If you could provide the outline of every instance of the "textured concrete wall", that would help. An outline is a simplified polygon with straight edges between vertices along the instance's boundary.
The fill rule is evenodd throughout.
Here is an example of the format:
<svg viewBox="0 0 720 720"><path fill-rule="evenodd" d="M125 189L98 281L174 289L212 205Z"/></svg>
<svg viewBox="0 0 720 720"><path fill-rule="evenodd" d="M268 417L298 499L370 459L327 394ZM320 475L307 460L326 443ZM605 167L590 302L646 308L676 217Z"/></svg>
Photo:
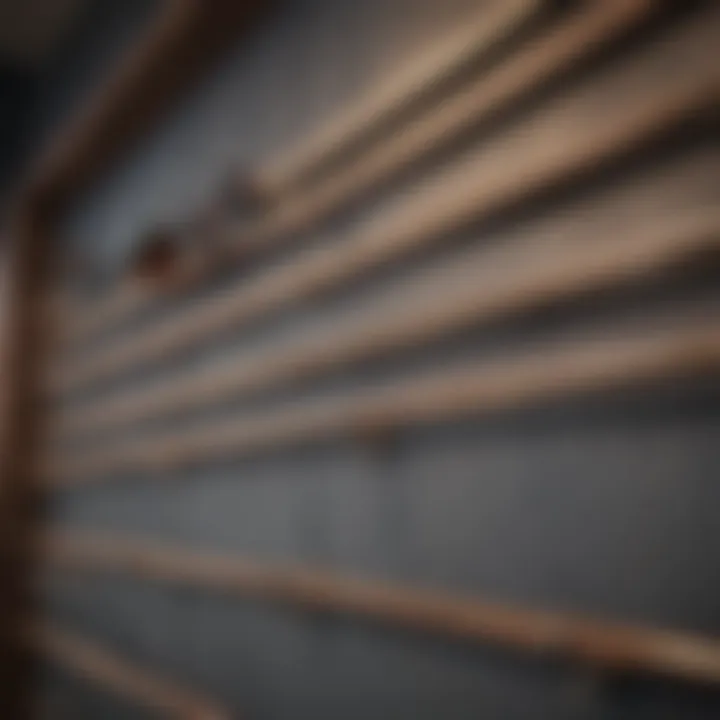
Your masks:
<svg viewBox="0 0 720 720"><path fill-rule="evenodd" d="M401 432L389 449L360 441L335 441L196 468L161 479L140 477L67 493L52 502L53 519L61 527L109 529L201 549L271 560L294 560L549 609L569 610L714 634L720 632L719 424L716 385L699 381L544 405L497 416ZM53 580L47 602L55 615L129 655L211 692L249 718L489 718L506 719L713 718L720 714L720 699L714 694L638 680L621 681L495 648L469 646L373 627L352 619L309 616L303 612L126 580ZM224 64L163 128L91 195L68 226L66 242L90 249L111 274L149 224L179 218L205 200L227 168L261 164L443 30L462 20L476 3L465 0L299 0L285 4ZM648 214L658 211L654 188L683 163L699 167L717 158L702 132L675 138L653 155L640 154L440 243L441 247L329 296L298 304L194 354L123 380L141 383L189 365L206 363L234 348L258 347L324 327L330 333L363 303L398 281L481 242L492 247L603 197L644 195ZM334 394L405 375L411 368L445 366L464 359L496 355L514 348L528 353L551 337L577 337L592 330L717 304L716 276L706 269L635 290L597 295L567 306L453 336L425 349L324 376L175 422L193 421L300 398ZM622 67L617 60L595 63L561 85L551 86L506 118L314 236L297 239L295 247L331 242L347 227L403 201L423 182L479 161L488 147L521 130L523 121ZM79 709L72 717L140 717L81 687L49 677L49 691ZM674 201L679 209L717 203L718 183L702 192L678 190ZM138 325L158 318L158 312L135 321ZM630 58L643 43L622 51Z"/></svg>

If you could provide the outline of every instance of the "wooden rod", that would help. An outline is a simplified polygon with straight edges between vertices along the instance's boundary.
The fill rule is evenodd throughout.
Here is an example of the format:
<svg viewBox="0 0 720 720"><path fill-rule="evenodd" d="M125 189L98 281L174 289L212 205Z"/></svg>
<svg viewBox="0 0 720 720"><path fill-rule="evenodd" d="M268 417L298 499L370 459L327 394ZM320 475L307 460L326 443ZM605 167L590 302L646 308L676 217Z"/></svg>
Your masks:
<svg viewBox="0 0 720 720"><path fill-rule="evenodd" d="M537 242L535 237L493 253L482 247L402 283L387 294L373 297L359 313L355 308L348 319L339 318L331 333L327 328L253 351L245 350L193 371L180 373L136 389L118 391L87 406L73 407L63 416L62 437L117 430L147 420L208 406L223 400L251 394L414 345L431 342L439 336L479 322L486 322L573 296L640 279L679 265L684 267L689 259L720 249L720 212L713 210L688 216L659 217L648 227L624 227L623 231L608 237L606 226L601 228L600 237L571 237L568 241ZM569 224L577 231L585 217Z"/></svg>
<svg viewBox="0 0 720 720"><path fill-rule="evenodd" d="M647 71L657 71L657 58L652 54L601 79L599 98L597 86L569 98L563 96L489 146L483 147L451 170L429 180L359 226L343 240L306 250L295 263L276 266L229 292L128 336L122 335L94 351L61 365L50 384L56 392L69 392L110 377L140 363L154 361L222 332L226 332L303 298L340 287L370 271L428 245L441 242L453 230L491 215L540 191L610 161L712 104L720 95L720 69L706 59L714 36L703 24L704 36L694 32L668 43L673 58L662 56L665 62L672 60L697 70L677 82L645 88ZM588 111L602 99L604 112ZM618 92L628 95L622 103L612 101Z"/></svg>
<svg viewBox="0 0 720 720"><path fill-rule="evenodd" d="M164 115L177 99L187 91L205 68L245 31L262 3L256 0L206 2L202 0L167 0L147 27L84 107L55 138L32 170L25 192L57 207L66 205L115 159Z"/></svg>
<svg viewBox="0 0 720 720"><path fill-rule="evenodd" d="M255 175L254 181L263 195L275 200L315 180L317 173L355 148L369 136L402 114L447 92L447 84L498 46L523 23L537 14L547 3L543 0L503 0L493 2L490 7L485 4L430 47L425 48L396 72L374 84L364 93L302 139L296 146L282 151Z"/></svg>
<svg viewBox="0 0 720 720"><path fill-rule="evenodd" d="M571 17L453 98L447 100L434 112L427 115L409 129L381 143L371 152L363 154L341 172L310 188L308 192L284 198L268 217L235 233L228 242L244 255L253 247L265 247L317 222L360 193L377 185L443 144L450 144L457 135L476 125L525 93L569 67L579 58L600 47L646 15L652 3L647 0L594 0L589 9ZM96 307L87 311L74 338L85 337L141 308L147 299L147 292L136 285L123 284ZM191 272L205 273L200 267Z"/></svg>
<svg viewBox="0 0 720 720"><path fill-rule="evenodd" d="M610 391L624 386L657 382L673 377L720 371L720 333L717 322L687 319L683 324L652 332L640 331L535 349L532 353L417 374L410 378L338 397L292 403L263 412L193 426L184 430L157 431L139 439L95 445L92 450L61 453L49 459L45 475L50 486L61 487L110 478L116 474L168 471L189 463L229 456L234 457L280 445L300 443L343 434L434 422L506 409L580 393Z"/></svg>
<svg viewBox="0 0 720 720"><path fill-rule="evenodd" d="M202 554L178 548L89 532L52 534L47 545L50 566L67 572L125 574L154 582L193 586L209 591L301 606L310 610L347 614L416 631L448 636L466 641L499 644L545 657L558 657L605 670L657 675L716 686L720 681L720 642L713 638L517 607L475 598L464 598L433 590L400 586L300 567L271 566L237 558Z"/></svg>
<svg viewBox="0 0 720 720"><path fill-rule="evenodd" d="M581 56L587 55L610 40L647 13L650 4L645 0L614 0L609 3L594 2L582 11L570 15L544 35L529 44L465 89L446 99L433 111L417 119L408 127L363 153L359 160L340 169L320 183L310 185L308 191L285 197L272 216L259 222L257 227L246 227L234 234L234 243L239 253L245 256L250 248L263 249L295 233L311 230L319 222L362 194L389 180L425 156L447 145L464 132L477 127L500 109L572 65Z"/></svg>
<svg viewBox="0 0 720 720"><path fill-rule="evenodd" d="M21 204L8 208L0 240L0 717L21 719L31 716L35 674L32 659L19 653L14 637L19 619L35 614L37 600L33 588L36 569L39 530L42 520L42 510L38 492L38 475L47 418L43 401L43 389L48 357L47 330L44 311L50 289L55 257L56 238L46 215L36 207Z"/></svg>
<svg viewBox="0 0 720 720"><path fill-rule="evenodd" d="M231 715L214 702L200 694L115 654L95 642L48 622L35 622L24 628L23 639L30 648L61 667L77 674L85 680L121 697L131 700L165 717L181 720L217 720L230 719Z"/></svg>

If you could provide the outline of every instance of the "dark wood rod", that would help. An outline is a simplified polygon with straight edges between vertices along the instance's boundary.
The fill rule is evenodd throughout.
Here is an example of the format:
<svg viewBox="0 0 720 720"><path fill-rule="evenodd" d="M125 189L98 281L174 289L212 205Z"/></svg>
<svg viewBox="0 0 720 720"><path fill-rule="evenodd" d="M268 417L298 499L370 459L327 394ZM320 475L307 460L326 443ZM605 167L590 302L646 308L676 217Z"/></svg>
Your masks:
<svg viewBox="0 0 720 720"><path fill-rule="evenodd" d="M140 666L91 640L47 621L38 621L27 625L23 632L24 644L53 663L80 676L85 680L111 693L127 699L155 712L164 717L180 720L230 720L231 714L214 701L146 667Z"/></svg>
<svg viewBox="0 0 720 720"><path fill-rule="evenodd" d="M65 207L85 189L90 181L102 172L165 115L179 97L190 89L210 63L247 29L252 18L264 2L260 0L222 0L210 2L203 0L166 0L137 42L133 44L109 77L76 116L52 139L52 143L38 159L31 171L23 194L57 210Z"/></svg>

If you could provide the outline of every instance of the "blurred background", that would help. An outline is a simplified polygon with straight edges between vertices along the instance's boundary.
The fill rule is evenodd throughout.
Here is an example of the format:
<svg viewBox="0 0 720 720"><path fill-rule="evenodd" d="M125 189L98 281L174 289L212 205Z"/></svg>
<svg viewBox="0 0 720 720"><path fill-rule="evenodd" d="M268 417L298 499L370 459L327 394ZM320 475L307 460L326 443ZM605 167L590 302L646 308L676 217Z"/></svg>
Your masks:
<svg viewBox="0 0 720 720"><path fill-rule="evenodd" d="M27 2L8 1L0 3L0 42L2 97L0 105L0 122L2 126L2 183L5 190L18 178L24 163L37 156L52 132L77 109L109 70L133 35L152 14L157 2L97 2L82 0L31 0Z"/></svg>
<svg viewBox="0 0 720 720"><path fill-rule="evenodd" d="M419 718L696 720L720 717L720 463L718 279L720 164L718 133L720 8L716 2L663 3L650 0L278 0L272 3L121 0L0 0L0 191L5 275L16 279L4 351L13 356L2 382L10 429L4 440L4 545L25 560L3 566L7 600L5 644L20 646L26 704L5 718ZM4 673L4 693L20 688Z"/></svg>

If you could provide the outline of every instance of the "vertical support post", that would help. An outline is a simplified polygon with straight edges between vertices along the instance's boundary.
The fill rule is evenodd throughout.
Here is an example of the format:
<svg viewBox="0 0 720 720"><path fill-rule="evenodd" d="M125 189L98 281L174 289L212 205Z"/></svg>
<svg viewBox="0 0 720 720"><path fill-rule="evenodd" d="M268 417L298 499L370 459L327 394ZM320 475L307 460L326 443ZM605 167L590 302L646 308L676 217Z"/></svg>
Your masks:
<svg viewBox="0 0 720 720"><path fill-rule="evenodd" d="M2 353L0 370L0 717L22 720L32 715L32 692L33 662L21 647L17 633L23 618L32 617L34 602L32 587L37 555L39 500L37 476L42 410L39 382L46 335L45 292L51 264L51 251L46 213L39 211L36 203L20 207L7 224L2 250L3 276L2 299L0 309L0 345Z"/></svg>

